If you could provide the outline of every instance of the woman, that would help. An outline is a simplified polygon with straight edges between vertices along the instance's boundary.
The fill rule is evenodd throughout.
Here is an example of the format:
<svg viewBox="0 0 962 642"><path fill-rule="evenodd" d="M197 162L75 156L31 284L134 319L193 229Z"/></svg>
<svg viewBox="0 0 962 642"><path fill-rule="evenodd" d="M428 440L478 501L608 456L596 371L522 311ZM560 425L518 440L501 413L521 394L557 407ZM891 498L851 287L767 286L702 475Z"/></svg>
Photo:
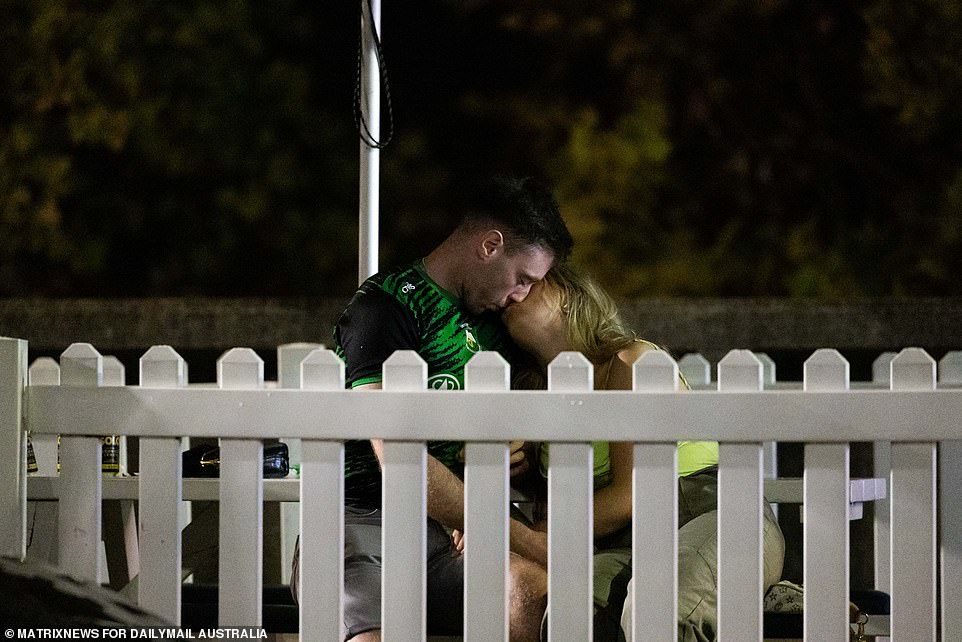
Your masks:
<svg viewBox="0 0 962 642"><path fill-rule="evenodd" d="M625 326L611 297L589 278L564 265L553 267L544 280L533 285L527 298L506 308L502 318L512 338L533 360L532 370L519 376L525 387L545 387L547 365L562 351L579 351L593 363L596 390L631 390L633 365L641 354L658 346L640 339ZM716 527L718 443L682 441L678 445L679 551L679 640L711 640L715 639L717 554L715 540ZM632 444L596 442L594 446L594 519L595 551L594 567L595 639L600 641L622 639L621 621L631 573ZM772 513L765 502L765 588L779 580L784 556L784 540ZM539 456L541 473L547 476L548 447L542 447ZM688 389L687 383L681 378L682 387Z"/></svg>

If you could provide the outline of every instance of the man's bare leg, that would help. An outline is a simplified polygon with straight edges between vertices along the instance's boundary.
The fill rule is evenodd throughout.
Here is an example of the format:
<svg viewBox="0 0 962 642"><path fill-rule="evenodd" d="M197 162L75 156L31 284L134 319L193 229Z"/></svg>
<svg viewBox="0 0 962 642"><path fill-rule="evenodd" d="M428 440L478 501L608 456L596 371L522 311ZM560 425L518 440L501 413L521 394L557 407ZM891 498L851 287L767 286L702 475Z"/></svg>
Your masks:
<svg viewBox="0 0 962 642"><path fill-rule="evenodd" d="M510 557L509 616L510 638L511 642L539 642L541 626L547 603L547 572L543 567L531 561L512 553Z"/></svg>
<svg viewBox="0 0 962 642"><path fill-rule="evenodd" d="M509 598L509 622L511 642L539 642L542 622L547 603L547 573L540 565L512 553L510 557ZM381 638L379 629L361 633L351 639L351 642L380 642Z"/></svg>

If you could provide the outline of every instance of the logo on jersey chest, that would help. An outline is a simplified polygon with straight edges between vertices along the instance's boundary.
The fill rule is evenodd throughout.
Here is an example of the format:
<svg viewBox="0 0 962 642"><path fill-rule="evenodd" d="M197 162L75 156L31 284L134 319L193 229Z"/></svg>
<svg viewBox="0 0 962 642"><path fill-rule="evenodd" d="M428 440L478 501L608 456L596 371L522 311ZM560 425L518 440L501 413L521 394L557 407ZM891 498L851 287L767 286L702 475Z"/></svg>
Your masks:
<svg viewBox="0 0 962 642"><path fill-rule="evenodd" d="M459 390L463 387L460 379L450 373L440 373L429 377L427 384L429 389L436 390ZM480 352L482 348L469 323L462 323L458 325L458 331L463 331L463 337L464 343L462 349L472 354ZM461 351L455 360L460 361L460 365L448 364L449 369L459 367L463 368L469 358ZM460 342L457 333L452 333L451 347L457 350Z"/></svg>
<svg viewBox="0 0 962 642"><path fill-rule="evenodd" d="M428 380L427 385L428 389L435 390L459 390L461 387L459 380L455 376L445 373L432 376Z"/></svg>

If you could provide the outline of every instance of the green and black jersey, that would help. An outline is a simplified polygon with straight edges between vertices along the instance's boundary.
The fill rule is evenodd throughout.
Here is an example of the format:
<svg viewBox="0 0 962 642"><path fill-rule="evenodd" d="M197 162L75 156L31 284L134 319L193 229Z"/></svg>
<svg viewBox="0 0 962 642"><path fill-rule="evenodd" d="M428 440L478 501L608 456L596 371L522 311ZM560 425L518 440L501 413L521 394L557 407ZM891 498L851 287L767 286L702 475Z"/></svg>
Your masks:
<svg viewBox="0 0 962 642"><path fill-rule="evenodd" d="M456 297L439 286L425 273L422 261L414 265L374 275L363 283L338 321L334 335L336 352L345 361L347 385L351 387L382 381L382 364L397 350L415 350L427 364L429 388L440 390L458 390L464 388L464 367L473 355L482 350L499 350L510 362L515 349L508 339L498 316L493 313L475 316L462 309ZM345 497L348 504L373 508L381 506L381 479L379 467L369 441L348 441L345 446ZM461 459L463 442L428 442L428 453L460 476L463 466Z"/></svg>

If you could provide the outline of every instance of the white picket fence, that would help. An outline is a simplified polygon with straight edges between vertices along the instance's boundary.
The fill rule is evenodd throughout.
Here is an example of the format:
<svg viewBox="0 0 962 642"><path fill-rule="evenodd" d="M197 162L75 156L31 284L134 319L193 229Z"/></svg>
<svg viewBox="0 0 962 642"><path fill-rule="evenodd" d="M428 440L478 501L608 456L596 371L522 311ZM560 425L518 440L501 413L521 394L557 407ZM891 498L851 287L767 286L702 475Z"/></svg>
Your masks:
<svg viewBox="0 0 962 642"><path fill-rule="evenodd" d="M221 437L219 623L260 626L262 575L263 438L301 438L301 640L339 640L343 569L343 439L384 438L383 634L389 640L425 640L425 440L466 440L466 524L465 641L507 640L508 440L519 439L553 442L549 481L549 636L554 642L591 640L592 440L634 441L634 490L633 561L635 577L633 639L674 640L676 628L676 441L684 439L719 441L719 639L761 640L763 441L805 442L805 628L807 640L847 640L849 570L849 441L891 442L888 584L892 599L891 640L960 640L962 628L962 394L958 352L943 358L939 383L936 362L922 350L908 348L890 360L887 389L850 386L847 362L834 350L817 350L805 364L804 385L797 389L765 388L763 363L748 351L734 350L720 362L714 389L678 392L676 363L664 353L647 353L634 366L634 391L593 392L591 365L578 353L563 353L549 367L549 391L508 391L508 365L495 353L479 353L467 367L465 392L426 391L426 366L414 352L398 352L384 364L384 391L344 391L343 363L330 351L316 350L301 362L301 389L265 388L262 360L251 350L235 348L218 360L218 386L188 386L184 361L168 346L154 346L141 357L139 386L105 386L103 358L90 344L74 344L60 357L61 385L28 385L27 342L0 338L0 543L4 552L26 555L25 432L62 436L62 469L58 487L60 564L70 575L93 580L100 576L102 475L100 434L140 435L140 557L139 600L141 605L179 624L181 584L181 437Z"/></svg>

